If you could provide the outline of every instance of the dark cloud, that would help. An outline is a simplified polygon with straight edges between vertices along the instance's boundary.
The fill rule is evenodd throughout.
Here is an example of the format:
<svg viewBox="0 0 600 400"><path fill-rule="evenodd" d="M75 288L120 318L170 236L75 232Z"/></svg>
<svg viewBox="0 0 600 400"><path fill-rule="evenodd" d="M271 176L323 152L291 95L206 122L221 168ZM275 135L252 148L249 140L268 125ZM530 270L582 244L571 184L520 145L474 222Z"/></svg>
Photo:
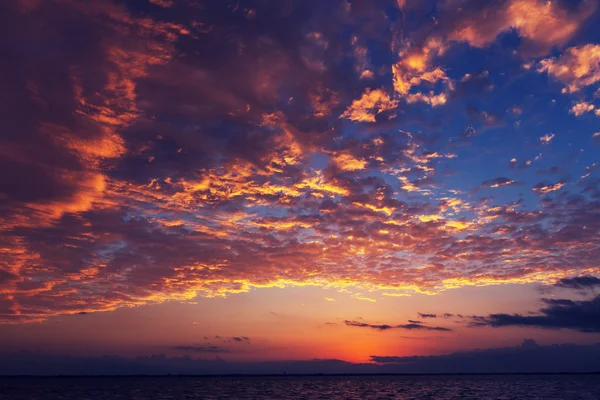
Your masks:
<svg viewBox="0 0 600 400"><path fill-rule="evenodd" d="M481 94L481 92L490 91L495 87L490 77L488 71L483 70L463 76L456 85L456 89L452 92L451 96L454 98L467 97ZM477 115L476 108L472 106L467 109L467 113Z"/></svg>
<svg viewBox="0 0 600 400"><path fill-rule="evenodd" d="M235 342L242 343L240 342L250 343L250 339L249 338L244 336L245 337L232 337L231 340Z"/></svg>
<svg viewBox="0 0 600 400"><path fill-rule="evenodd" d="M218 335L214 335L214 340L219 341L223 343L245 343L250 344L251 342L250 338L245 336L239 336L227 337ZM204 337L205 340L208 340L208 337Z"/></svg>
<svg viewBox="0 0 600 400"><path fill-rule="evenodd" d="M554 175L562 173L562 169L560 167L556 166L553 166L547 169L541 169L537 171L536 170L536 175Z"/></svg>
<svg viewBox="0 0 600 400"><path fill-rule="evenodd" d="M437 318L437 314L418 313L419 317L424 318Z"/></svg>
<svg viewBox="0 0 600 400"><path fill-rule="evenodd" d="M431 373L466 373L537 372L559 372L596 371L599 367L600 345L589 346L565 345L539 346L531 339L524 339L521 346L457 352L445 355L396 357L392 356L371 356L372 361L386 365L391 369L408 370Z"/></svg>
<svg viewBox="0 0 600 400"><path fill-rule="evenodd" d="M564 278L558 281L555 286L563 288L576 289L583 289L592 288L600 285L600 278L592 276L579 276L581 277L568 278Z"/></svg>
<svg viewBox="0 0 600 400"><path fill-rule="evenodd" d="M382 331L389 330L394 328L394 326L385 324L371 324L363 323L356 321L345 320L344 323L348 326L365 328L369 328Z"/></svg>
<svg viewBox="0 0 600 400"><path fill-rule="evenodd" d="M217 346L209 345L205 346L177 346L173 347L173 349L185 352L192 353L227 353L231 351Z"/></svg>
<svg viewBox="0 0 600 400"><path fill-rule="evenodd" d="M156 375L179 374L283 374L301 374L330 373L337 374L360 373L524 373L591 372L600 370L600 345L563 345L539 346L531 339L525 339L521 346L490 349L480 349L433 356L387 356L371 355L371 363L352 363L340 360L328 359L299 360L295 361L243 362L228 361L218 357L210 359L156 355L132 358L113 356L91 357L80 357L60 356L34 352L4 353L0 354L0 375L126 375L138 374Z"/></svg>
<svg viewBox="0 0 600 400"><path fill-rule="evenodd" d="M507 326L528 326L549 329L569 329L584 332L600 332L600 295L590 300L577 301L566 299L542 299L545 305L535 315L509 314L491 314L485 317L479 316L472 317L473 325L478 326L504 327Z"/></svg>
<svg viewBox="0 0 600 400"><path fill-rule="evenodd" d="M417 323L413 322L408 324L391 325L381 324L373 324L363 323L356 321L345 320L344 322L347 326L364 328L368 328L376 330L383 331L394 329L417 330L440 331L444 331L448 332L452 331L452 329L441 327L422 325L421 323Z"/></svg>
<svg viewBox="0 0 600 400"><path fill-rule="evenodd" d="M471 122L479 124L484 127L488 128L501 126L503 123L502 119L499 115L495 113L491 113L480 109L472 105L468 105L466 108L466 115L470 118Z"/></svg>

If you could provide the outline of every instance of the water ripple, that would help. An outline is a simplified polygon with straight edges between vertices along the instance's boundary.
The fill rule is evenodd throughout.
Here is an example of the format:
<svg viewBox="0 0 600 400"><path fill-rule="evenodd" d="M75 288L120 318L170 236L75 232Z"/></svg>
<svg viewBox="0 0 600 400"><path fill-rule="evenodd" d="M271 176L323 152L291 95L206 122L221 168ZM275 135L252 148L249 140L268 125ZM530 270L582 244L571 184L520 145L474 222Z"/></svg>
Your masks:
<svg viewBox="0 0 600 400"><path fill-rule="evenodd" d="M144 400L193 400L197 399L216 400L234 399L247 400L323 400L342 399L346 400L431 399L495 399L502 400L525 399L600 399L600 375L559 376L539 375L522 376L406 376L384 377L236 377L226 378L168 377L12 378L0 378L0 399L5 400L88 400L117 400L121 399Z"/></svg>

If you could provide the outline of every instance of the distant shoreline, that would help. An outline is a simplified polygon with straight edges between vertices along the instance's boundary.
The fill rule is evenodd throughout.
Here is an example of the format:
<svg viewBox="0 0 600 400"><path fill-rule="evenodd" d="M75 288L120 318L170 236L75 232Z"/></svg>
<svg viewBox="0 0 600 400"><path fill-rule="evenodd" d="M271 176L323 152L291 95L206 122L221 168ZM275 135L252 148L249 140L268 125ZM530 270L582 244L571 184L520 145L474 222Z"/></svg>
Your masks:
<svg viewBox="0 0 600 400"><path fill-rule="evenodd" d="M380 377L391 376L406 377L429 376L522 376L543 375L547 376L566 375L600 375L600 371L592 372L522 372L490 373L351 373L329 374L322 373L304 374L156 374L106 375L0 375L0 379L47 378L276 378L299 377Z"/></svg>

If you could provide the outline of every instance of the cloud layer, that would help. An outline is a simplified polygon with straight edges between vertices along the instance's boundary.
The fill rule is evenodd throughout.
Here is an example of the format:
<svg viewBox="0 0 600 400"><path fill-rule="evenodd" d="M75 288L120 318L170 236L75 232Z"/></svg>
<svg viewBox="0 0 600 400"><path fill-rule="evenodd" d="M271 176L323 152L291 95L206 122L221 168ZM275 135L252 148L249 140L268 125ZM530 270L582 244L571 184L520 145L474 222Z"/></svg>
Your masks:
<svg viewBox="0 0 600 400"><path fill-rule="evenodd" d="M91 312L204 296L223 296L266 286L317 285L353 291L377 290L386 295L432 294L469 285L537 282L550 283L573 275L600 273L600 187L592 151L565 147L566 133L551 128L516 147L507 136L495 135L499 128L527 123L514 103L527 105L528 93L506 99L501 90L524 73L560 87L551 95L593 104L598 81L597 45L585 42L585 27L595 21L596 2L502 1L498 2L450 1L439 4L433 19L423 2L363 1L218 2L184 1L115 2L103 0L84 6L76 0L19 1L4 6L2 46L11 62L2 67L0 189L0 321L4 323L39 321L55 315ZM517 158L540 170L561 164L569 173L540 183L520 168L509 169ZM507 61L481 66L471 52L483 52ZM564 108L561 116L569 121L597 117ZM483 153L488 160L481 171L471 166ZM420 24L405 21L405 12L415 16ZM567 305L549 305L549 310L560 311ZM494 65L506 65L507 71L493 70ZM472 63L460 64L463 54Z"/></svg>
<svg viewBox="0 0 600 400"><path fill-rule="evenodd" d="M599 371L600 345L568 345L538 346L533 339L525 339L522 345L511 347L460 352L431 356L411 356L405 357L372 355L370 363L351 363L339 360L325 359L290 361L276 361L247 363L226 361L219 358L168 357L160 355L132 358L110 356L85 358L81 357L55 356L30 352L0 354L0 373L4 375L88 375L99 374L120 375L143 374L150 375L183 374L281 374L285 371L289 374L310 374L321 373L328 374L377 373L532 373L583 372Z"/></svg>

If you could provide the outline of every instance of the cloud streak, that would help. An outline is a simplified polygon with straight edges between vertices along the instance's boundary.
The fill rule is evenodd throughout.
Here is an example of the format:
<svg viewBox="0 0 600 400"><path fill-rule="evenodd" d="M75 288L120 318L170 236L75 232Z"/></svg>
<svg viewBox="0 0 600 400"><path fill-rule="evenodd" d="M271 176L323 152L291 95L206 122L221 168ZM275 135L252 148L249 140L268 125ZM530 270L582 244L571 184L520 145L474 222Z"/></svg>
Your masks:
<svg viewBox="0 0 600 400"><path fill-rule="evenodd" d="M216 346L210 345L205 346L174 346L173 349L184 352L189 353L228 353L229 350Z"/></svg>
<svg viewBox="0 0 600 400"><path fill-rule="evenodd" d="M393 329L416 330L439 331L449 332L452 331L450 328L422 325L424 324L417 322L413 321L406 324L393 325L381 324L372 324L364 323L357 321L345 320L344 322L346 326L364 328L368 328L380 331L385 331Z"/></svg>
<svg viewBox="0 0 600 400"><path fill-rule="evenodd" d="M473 325L478 326L504 327L507 326L529 326L548 329L570 329L589 333L600 332L600 295L590 300L577 301L566 299L542 299L545 306L539 310L537 315L505 314L491 314L486 317L473 317Z"/></svg>

